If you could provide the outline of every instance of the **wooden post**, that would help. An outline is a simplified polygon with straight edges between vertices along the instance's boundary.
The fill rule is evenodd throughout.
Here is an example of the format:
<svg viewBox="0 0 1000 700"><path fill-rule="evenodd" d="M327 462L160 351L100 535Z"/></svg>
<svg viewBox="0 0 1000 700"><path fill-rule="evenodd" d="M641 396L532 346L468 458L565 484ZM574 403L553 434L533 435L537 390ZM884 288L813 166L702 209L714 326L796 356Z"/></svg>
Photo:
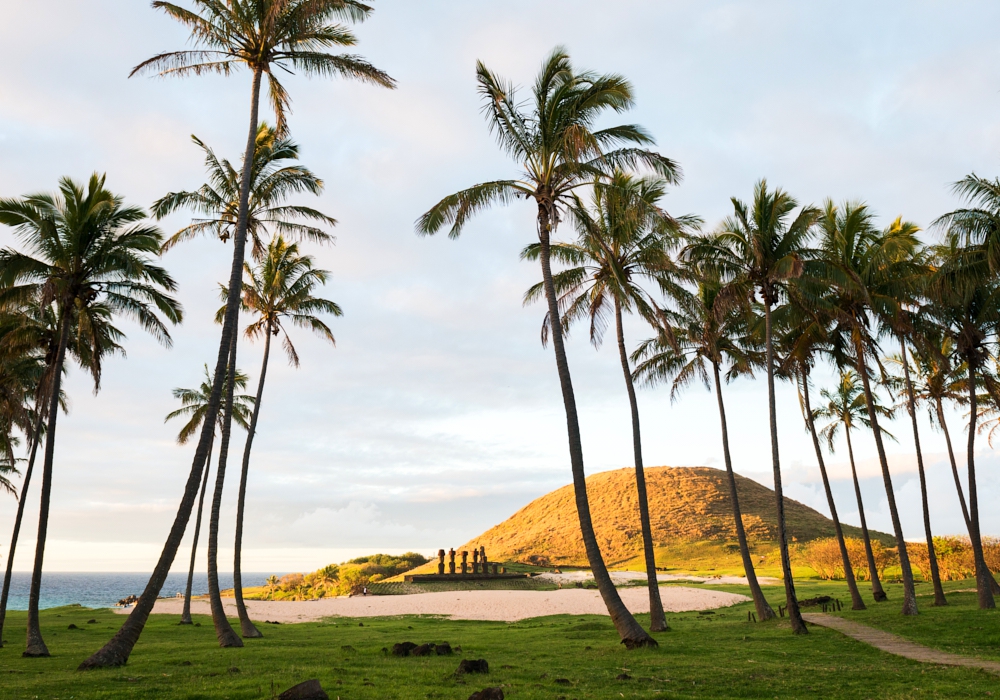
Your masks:
<svg viewBox="0 0 1000 700"><path fill-rule="evenodd" d="M449 551L449 573L453 575L456 573L456 564L455 560L456 554L455 550L452 547Z"/></svg>
<svg viewBox="0 0 1000 700"><path fill-rule="evenodd" d="M445 565L444 560L445 554L445 550L440 549L438 553L438 575L443 575L445 571Z"/></svg>

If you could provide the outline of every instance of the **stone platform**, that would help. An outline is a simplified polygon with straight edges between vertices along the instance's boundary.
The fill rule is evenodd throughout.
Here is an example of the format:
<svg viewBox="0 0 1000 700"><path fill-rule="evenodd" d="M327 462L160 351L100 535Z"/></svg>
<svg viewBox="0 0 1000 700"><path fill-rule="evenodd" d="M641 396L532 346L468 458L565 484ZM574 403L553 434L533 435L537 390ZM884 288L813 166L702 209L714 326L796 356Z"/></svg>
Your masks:
<svg viewBox="0 0 1000 700"><path fill-rule="evenodd" d="M404 576L404 581L408 583L444 582L467 581L502 580L529 578L529 574L519 573L502 573L492 574L468 573L464 574L458 573L453 574L417 574Z"/></svg>

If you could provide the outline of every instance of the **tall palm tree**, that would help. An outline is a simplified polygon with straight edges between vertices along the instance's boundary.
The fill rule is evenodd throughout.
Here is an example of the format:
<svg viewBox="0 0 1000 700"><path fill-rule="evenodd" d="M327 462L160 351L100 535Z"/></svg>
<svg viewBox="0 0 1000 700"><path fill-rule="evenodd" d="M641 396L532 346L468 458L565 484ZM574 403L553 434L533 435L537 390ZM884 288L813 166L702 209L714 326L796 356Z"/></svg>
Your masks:
<svg viewBox="0 0 1000 700"><path fill-rule="evenodd" d="M307 192L319 196L325 185L312 171L295 161L299 156L299 145L287 137L280 137L275 129L266 123L261 123L256 136L247 217L247 233L252 242L252 256L259 261L265 254L265 234L273 232L294 240L308 240L320 243L330 243L334 238L320 226L336 226L336 220L313 208L285 203L290 195ZM159 220L180 209L188 209L203 215L167 239L163 247L164 251L200 235L213 235L225 242L234 236L238 218L240 194L240 172L226 159L219 159L213 151L196 136L191 139L204 151L209 181L194 191L171 192L154 203L151 211Z"/></svg>
<svg viewBox="0 0 1000 700"><path fill-rule="evenodd" d="M581 439L575 397L565 351L562 325L551 267L552 237L575 191L620 168L648 167L672 184L679 180L679 169L673 161L642 147L654 142L644 130L634 124L595 129L596 120L607 111L623 112L633 106L632 86L621 76L575 71L566 52L558 47L543 63L528 102L520 103L515 86L490 71L481 61L477 65L478 84L488 122L501 147L517 161L522 169L520 178L481 183L444 198L418 220L416 227L419 234L430 235L450 224L449 237L458 237L471 215L496 204L506 204L522 197L534 201L541 268L556 362L566 415L575 497L584 545L597 585L623 643L629 648L657 644L626 609L608 574L594 532L587 496Z"/></svg>
<svg viewBox="0 0 1000 700"><path fill-rule="evenodd" d="M314 260L310 255L300 255L297 243L287 243L279 234L268 245L264 258L257 267L245 266L242 300L242 310L251 314L256 318L245 330L246 337L252 340L264 338L264 350L258 385L243 454L238 500L234 555L234 592L243 637L262 637L249 618L243 598L241 575L241 557L246 488L252 444L256 429L268 365L271 338L283 334L282 346L291 365L299 367L299 357L284 325L286 321L298 327L309 329L335 345L335 340L330 328L315 315L321 312L341 317L342 311L336 303L313 296L316 287L325 284L329 275L327 271L313 268ZM218 526L215 520L210 531L210 548L217 540ZM217 490L213 504L213 516L221 500L221 490ZM224 314L225 308L219 310L219 318ZM210 568L214 558L210 556Z"/></svg>
<svg viewBox="0 0 1000 700"><path fill-rule="evenodd" d="M891 320L899 307L899 300L911 297L921 285L920 262L916 252L920 249L916 226L898 219L883 230L875 228L873 215L864 203L848 202L841 207L827 200L820 220L822 277L830 284L828 305L835 313L836 321L849 339L854 365L861 382L874 437L898 550L904 591L903 614L918 615L912 571L897 506L883 441L868 365L869 358L878 358L878 335L892 331Z"/></svg>
<svg viewBox="0 0 1000 700"><path fill-rule="evenodd" d="M788 280L801 276L813 226L820 212L811 206L802 207L793 219L792 214L798 206L797 201L779 188L769 192L765 179L755 185L753 202L751 206L733 197L734 215L724 221L717 232L693 244L689 249L689 255L717 268L724 280L732 283L726 294L759 296L764 308L765 326L765 359L767 375L771 447L780 552L787 606L794 634L806 634L807 630L801 616L795 592L788 547L778 441L774 384L775 364L771 309L784 297Z"/></svg>
<svg viewBox="0 0 1000 700"><path fill-rule="evenodd" d="M175 388L172 393L175 398L181 401L182 407L171 412L165 417L165 422L177 418L187 418L177 437L178 444L185 445L200 429L208 409L208 404L213 380L206 363L204 367L205 379L197 389ZM210 462L214 437L214 431L209 446L209 456L202 476L191 549L191 556L180 625L192 625L190 606L193 584L193 578L205 495L210 468ZM247 429L254 397L243 394L234 394L233 420L242 428ZM245 390L249 378L237 369L232 376L238 390ZM217 416L218 427L222 428L222 415Z"/></svg>
<svg viewBox="0 0 1000 700"><path fill-rule="evenodd" d="M748 334L746 308L733 307L721 294L723 284L710 270L699 275L697 293L679 289L673 293L674 308L666 313L669 325L660 329L657 337L643 342L632 356L636 364L634 375L649 386L671 380L671 400L675 399L680 391L699 379L711 390L707 365L711 365L711 374L716 394L720 418L722 443L735 528L743 565L757 614L762 622L776 617L763 594L757 579L742 517L729 443L728 425L722 392L721 367L728 362L727 380L742 374L750 374L759 354Z"/></svg>
<svg viewBox="0 0 1000 700"><path fill-rule="evenodd" d="M196 499L216 414L219 410L226 368L236 366L235 337L238 319L239 297L248 221L251 171L259 126L260 89L265 74L279 134L286 134L290 96L273 73L275 69L315 76L344 76L391 88L396 84L390 76L355 55L327 53L331 47L350 47L358 42L347 26L337 22L362 22L371 14L371 7L355 0L192 0L194 11L173 3L156 0L153 5L190 29L193 49L159 54L138 65L131 74L150 72L181 77L213 72L225 75L244 67L252 73L249 126L242 166L232 262L228 287L230 291L221 337L208 411L175 520L147 586L125 624L108 643L80 665L80 670L125 664L142 631L180 545ZM228 623L213 612L220 646L242 646L242 642ZM226 452L233 404L230 381L225 402L225 425L221 448Z"/></svg>
<svg viewBox="0 0 1000 700"><path fill-rule="evenodd" d="M873 596L876 602L886 601L887 597L879 579L866 520L864 506L854 456L851 434L855 427L860 425L868 429L872 428L864 393L858 382L856 373L849 369L842 372L840 381L833 391L824 389L819 393L828 403L815 410L814 417L831 421L819 433L826 438L830 452L835 453L835 441L842 427L845 435L866 555L871 578ZM876 411L885 418L891 417L892 411L876 402Z"/></svg>
<svg viewBox="0 0 1000 700"><path fill-rule="evenodd" d="M53 379L48 394L46 437L36 551L29 600L26 656L49 656L39 627L38 610L51 490L60 382L72 328L92 346L100 342L95 330L108 314L130 317L165 346L171 345L170 335L160 316L172 323L181 321L181 306L165 292L173 291L177 285L164 269L151 263L162 242L161 230L145 222L146 214L141 208L128 206L104 187L104 176L93 175L85 188L66 177L60 181L59 195L43 193L20 198L0 200L0 223L11 227L30 252L24 253L8 248L0 252L0 286L11 287L40 298L42 305L52 305L56 314L59 340L51 370ZM97 388L100 375L100 362L92 370Z"/></svg>
<svg viewBox="0 0 1000 700"><path fill-rule="evenodd" d="M813 281L807 273L793 289L788 303L776 309L776 324L780 338L778 342L783 360L782 369L796 384L803 419L812 441L834 527L845 578L852 601L852 610L862 610L866 608L858 588L827 470L811 404L811 373L819 354L838 354L838 349L830 335L828 326L829 318L813 294L803 295L804 287L809 287Z"/></svg>
<svg viewBox="0 0 1000 700"><path fill-rule="evenodd" d="M938 249L939 267L931 281L927 311L947 332L954 342L955 352L964 361L968 374L966 382L970 415L967 441L969 531L976 565L978 603L981 609L991 609L996 606L992 588L993 578L985 562L981 538L974 450L978 410L978 392L984 366L989 356L989 347L1000 325L1000 281L988 268L988 251L959 247L960 236L952 233L947 244Z"/></svg>
<svg viewBox="0 0 1000 700"><path fill-rule="evenodd" d="M324 183L304 166L290 162L298 158L298 145L288 138L279 136L274 128L262 122L257 133L251 177L247 231L253 243L252 256L260 261L266 254L265 234L282 235L324 243L333 241L333 237L318 226L335 226L337 221L312 208L285 204L289 195L304 192L320 195ZM164 250L202 234L214 235L224 242L233 237L237 222L240 192L240 173L226 160L219 160L212 150L195 138L195 142L205 151L209 180L196 191L171 193L154 203L154 213L161 218L181 208L189 208L204 216L183 228L164 244ZM230 640L233 633L224 613L217 573L217 532L228 457L228 441L226 423L224 419L221 426L223 448L220 452L209 529L208 588L214 623L220 639ZM237 586L237 607L245 637L260 637L246 616L240 587ZM238 328L234 326L230 342L235 346ZM224 312L218 320L224 324Z"/></svg>
<svg viewBox="0 0 1000 700"><path fill-rule="evenodd" d="M666 183L658 178L638 178L617 170L606 184L595 182L591 208L576 198L570 210L579 235L576 243L551 245L553 256L573 266L554 275L553 281L560 308L565 309L562 320L566 333L574 321L589 318L591 344L599 348L609 321L613 319L631 413L634 461L644 556L650 602L650 631L666 631L668 627L660 598L642 456L640 422L635 390L623 328L623 311L636 313L654 325L661 315L657 301L642 287L641 280L657 282L662 287L677 287L671 279L676 267L668 252L675 244L684 222L676 220L659 207L659 200L665 195ZM524 298L527 305L544 297L544 284L533 285ZM540 252L540 244L534 243L523 251L521 258L536 261ZM547 314L543 328L543 342L547 342L549 319Z"/></svg>

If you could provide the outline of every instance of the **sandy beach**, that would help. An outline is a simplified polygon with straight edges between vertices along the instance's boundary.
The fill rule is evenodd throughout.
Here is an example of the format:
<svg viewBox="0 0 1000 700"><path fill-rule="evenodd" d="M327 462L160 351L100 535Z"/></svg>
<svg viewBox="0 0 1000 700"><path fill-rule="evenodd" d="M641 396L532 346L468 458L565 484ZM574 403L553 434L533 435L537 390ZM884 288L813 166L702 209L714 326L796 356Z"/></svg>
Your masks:
<svg viewBox="0 0 1000 700"><path fill-rule="evenodd" d="M362 617L409 615L438 615L467 620L515 621L535 617L559 614L608 614L597 590L572 588L552 591L463 591L424 593L420 594L321 599L309 601L247 601L248 611L252 619L259 621L269 620L284 623L307 622L335 616ZM725 607L749 600L746 596L719 591L694 588L672 586L660 588L664 607L669 613ZM637 587L618 590L625 604L634 613L648 612L648 594L645 588ZM157 600L153 613L181 614L183 598ZM191 613L210 615L208 600L193 600ZM236 617L235 600L223 599L228 616ZM118 610L124 614L130 610Z"/></svg>

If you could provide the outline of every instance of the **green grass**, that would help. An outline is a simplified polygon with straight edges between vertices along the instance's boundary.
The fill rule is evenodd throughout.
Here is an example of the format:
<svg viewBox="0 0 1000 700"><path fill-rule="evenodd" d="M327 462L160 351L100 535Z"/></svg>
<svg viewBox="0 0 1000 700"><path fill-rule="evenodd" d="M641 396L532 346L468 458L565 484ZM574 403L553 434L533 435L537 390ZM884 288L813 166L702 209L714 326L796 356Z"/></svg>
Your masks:
<svg viewBox="0 0 1000 700"><path fill-rule="evenodd" d="M668 614L673 631L658 636L660 648L629 652L622 648L608 618L600 616L553 616L514 624L461 621L424 617L344 619L293 625L261 625L265 639L248 641L245 649L218 649L209 618L195 616L201 627L178 627L176 616L153 616L127 667L83 673L75 671L76 665L105 641L123 620L112 612L66 607L42 612L43 630L53 658L22 659L24 612L10 613L5 637L12 642L0 652L0 695L3 699L134 698L244 699L269 697L301 680L317 677L333 698L351 699L422 698L462 699L488 685L502 685L508 698L597 698L928 698L983 697L1000 694L998 678L979 671L922 665L882 653L829 630L811 626L808 636L794 637L785 622L754 624L745 621L749 603L707 614ZM985 645L995 635L997 616L986 620L957 593L952 608L931 611L927 604L912 637L935 633L935 620L954 629L933 641L961 644L961 637L977 637ZM381 651L400 641L452 643L463 651L451 657L396 658ZM898 623L899 586L890 585L891 602L853 618L882 627ZM802 582L796 585L802 598L831 594L849 603L843 583ZM489 676L455 677L454 672L461 658L485 658L491 666ZM781 588L765 589L775 607L784 597ZM631 680L615 680L625 672ZM711 586L732 591L739 587Z"/></svg>

